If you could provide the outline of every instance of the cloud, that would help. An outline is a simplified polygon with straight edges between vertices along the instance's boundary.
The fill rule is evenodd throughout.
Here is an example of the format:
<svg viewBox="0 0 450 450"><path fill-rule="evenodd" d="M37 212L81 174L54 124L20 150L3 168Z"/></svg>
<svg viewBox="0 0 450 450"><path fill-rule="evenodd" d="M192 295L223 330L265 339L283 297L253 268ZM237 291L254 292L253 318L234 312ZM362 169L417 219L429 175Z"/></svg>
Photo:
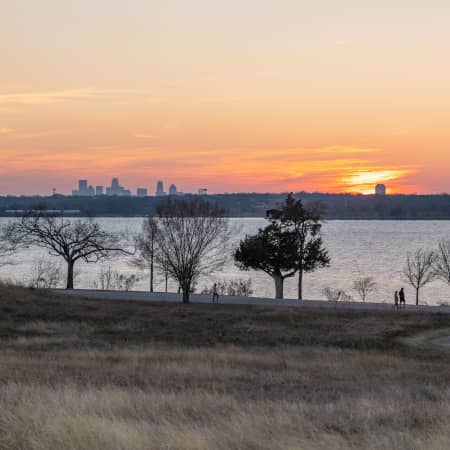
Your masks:
<svg viewBox="0 0 450 450"><path fill-rule="evenodd" d="M138 91L121 89L105 89L84 88L80 89L74 89L55 91L45 91L6 93L0 94L0 105L41 105L58 103L70 101L87 101L102 98L107 98L138 93L136 92Z"/></svg>
<svg viewBox="0 0 450 450"><path fill-rule="evenodd" d="M152 134L138 133L133 135L135 136L133 137L140 139L156 139L159 137L157 136Z"/></svg>
<svg viewBox="0 0 450 450"><path fill-rule="evenodd" d="M7 134L15 132L16 130L9 128L0 128L0 134Z"/></svg>

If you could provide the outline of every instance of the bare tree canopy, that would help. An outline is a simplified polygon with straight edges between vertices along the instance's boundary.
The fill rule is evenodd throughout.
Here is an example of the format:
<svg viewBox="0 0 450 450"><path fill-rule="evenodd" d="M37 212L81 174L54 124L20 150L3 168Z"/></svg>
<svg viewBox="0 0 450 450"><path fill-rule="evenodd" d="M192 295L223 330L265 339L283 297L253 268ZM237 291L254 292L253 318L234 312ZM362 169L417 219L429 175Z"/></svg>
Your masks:
<svg viewBox="0 0 450 450"><path fill-rule="evenodd" d="M159 264L166 268L170 276L179 283L183 293L183 303L189 303L189 294L194 283L202 275L209 275L222 267L227 259L226 249L230 236L228 219L224 217L224 210L211 204L199 197L189 197L187 198L169 198L157 205L157 212L159 219L158 223L160 231L157 235L156 240L159 250L156 258Z"/></svg>
<svg viewBox="0 0 450 450"><path fill-rule="evenodd" d="M363 278L359 278L353 282L353 289L360 297L363 302L367 299L368 295L376 290L376 283L372 277L361 277Z"/></svg>
<svg viewBox="0 0 450 450"><path fill-rule="evenodd" d="M50 255L63 257L67 264L67 280L66 287L72 290L74 279L74 264L79 260L89 263L96 262L118 253L128 253L120 245L120 236L104 231L97 222L89 218L75 220L51 216L42 213L37 215L29 215L22 217L20 221L10 223L5 230L5 240L15 247L21 247L36 246L47 249Z"/></svg>
<svg viewBox="0 0 450 450"><path fill-rule="evenodd" d="M414 253L408 253L405 266L403 273L405 278L414 288L416 292L416 305L419 305L419 292L422 287L431 282L436 278L436 273L434 267L437 262L436 254L434 252L421 249L417 249Z"/></svg>
<svg viewBox="0 0 450 450"><path fill-rule="evenodd" d="M439 242L438 249L436 253L436 257L433 266L433 270L435 274L438 279L450 285L450 241L443 240Z"/></svg>

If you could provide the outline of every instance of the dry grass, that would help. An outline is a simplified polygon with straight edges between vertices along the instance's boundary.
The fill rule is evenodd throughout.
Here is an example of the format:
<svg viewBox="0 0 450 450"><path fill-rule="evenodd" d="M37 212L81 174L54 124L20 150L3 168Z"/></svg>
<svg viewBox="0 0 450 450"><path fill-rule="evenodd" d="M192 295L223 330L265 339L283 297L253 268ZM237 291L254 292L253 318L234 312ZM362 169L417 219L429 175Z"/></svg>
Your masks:
<svg viewBox="0 0 450 450"><path fill-rule="evenodd" d="M90 449L102 450L151 449L207 450L244 449L444 449L450 447L450 355L435 349L411 348L397 342L397 337L450 324L447 316L329 311L282 310L266 308L153 305L59 299L34 291L2 288L0 292L2 315L0 323L0 382L0 448L13 450Z"/></svg>

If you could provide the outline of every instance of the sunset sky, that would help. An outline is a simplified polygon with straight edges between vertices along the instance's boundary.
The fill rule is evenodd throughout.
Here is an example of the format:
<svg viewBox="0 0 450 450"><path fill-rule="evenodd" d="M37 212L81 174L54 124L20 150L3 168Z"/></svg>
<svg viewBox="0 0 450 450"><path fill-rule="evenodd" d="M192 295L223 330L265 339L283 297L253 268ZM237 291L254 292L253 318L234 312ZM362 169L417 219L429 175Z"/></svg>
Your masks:
<svg viewBox="0 0 450 450"><path fill-rule="evenodd" d="M153 192L158 178L187 192L206 186L210 192L276 192L285 191L372 192L375 183L385 182L390 192L419 193L450 192L450 2L446 0L277 0L126 0L5 0L0 10L0 194L50 194L53 187L60 193L69 193L79 178L87 178L92 185L108 185L114 175L133 192L139 185Z"/></svg>

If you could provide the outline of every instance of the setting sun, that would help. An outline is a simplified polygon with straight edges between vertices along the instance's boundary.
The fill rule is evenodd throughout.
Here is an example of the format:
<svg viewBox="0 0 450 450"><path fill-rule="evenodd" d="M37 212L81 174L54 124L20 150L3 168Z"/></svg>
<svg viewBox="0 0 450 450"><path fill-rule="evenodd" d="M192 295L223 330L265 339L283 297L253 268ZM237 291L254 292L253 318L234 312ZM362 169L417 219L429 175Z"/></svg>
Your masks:
<svg viewBox="0 0 450 450"><path fill-rule="evenodd" d="M374 170L376 171L369 170L357 172L347 175L338 180L338 185L343 186L346 192L358 192L364 194L372 194L374 191L374 186L379 183L386 184L390 184L390 186L396 186L401 182L403 178L411 172L406 170ZM391 193L396 190L390 188Z"/></svg>

